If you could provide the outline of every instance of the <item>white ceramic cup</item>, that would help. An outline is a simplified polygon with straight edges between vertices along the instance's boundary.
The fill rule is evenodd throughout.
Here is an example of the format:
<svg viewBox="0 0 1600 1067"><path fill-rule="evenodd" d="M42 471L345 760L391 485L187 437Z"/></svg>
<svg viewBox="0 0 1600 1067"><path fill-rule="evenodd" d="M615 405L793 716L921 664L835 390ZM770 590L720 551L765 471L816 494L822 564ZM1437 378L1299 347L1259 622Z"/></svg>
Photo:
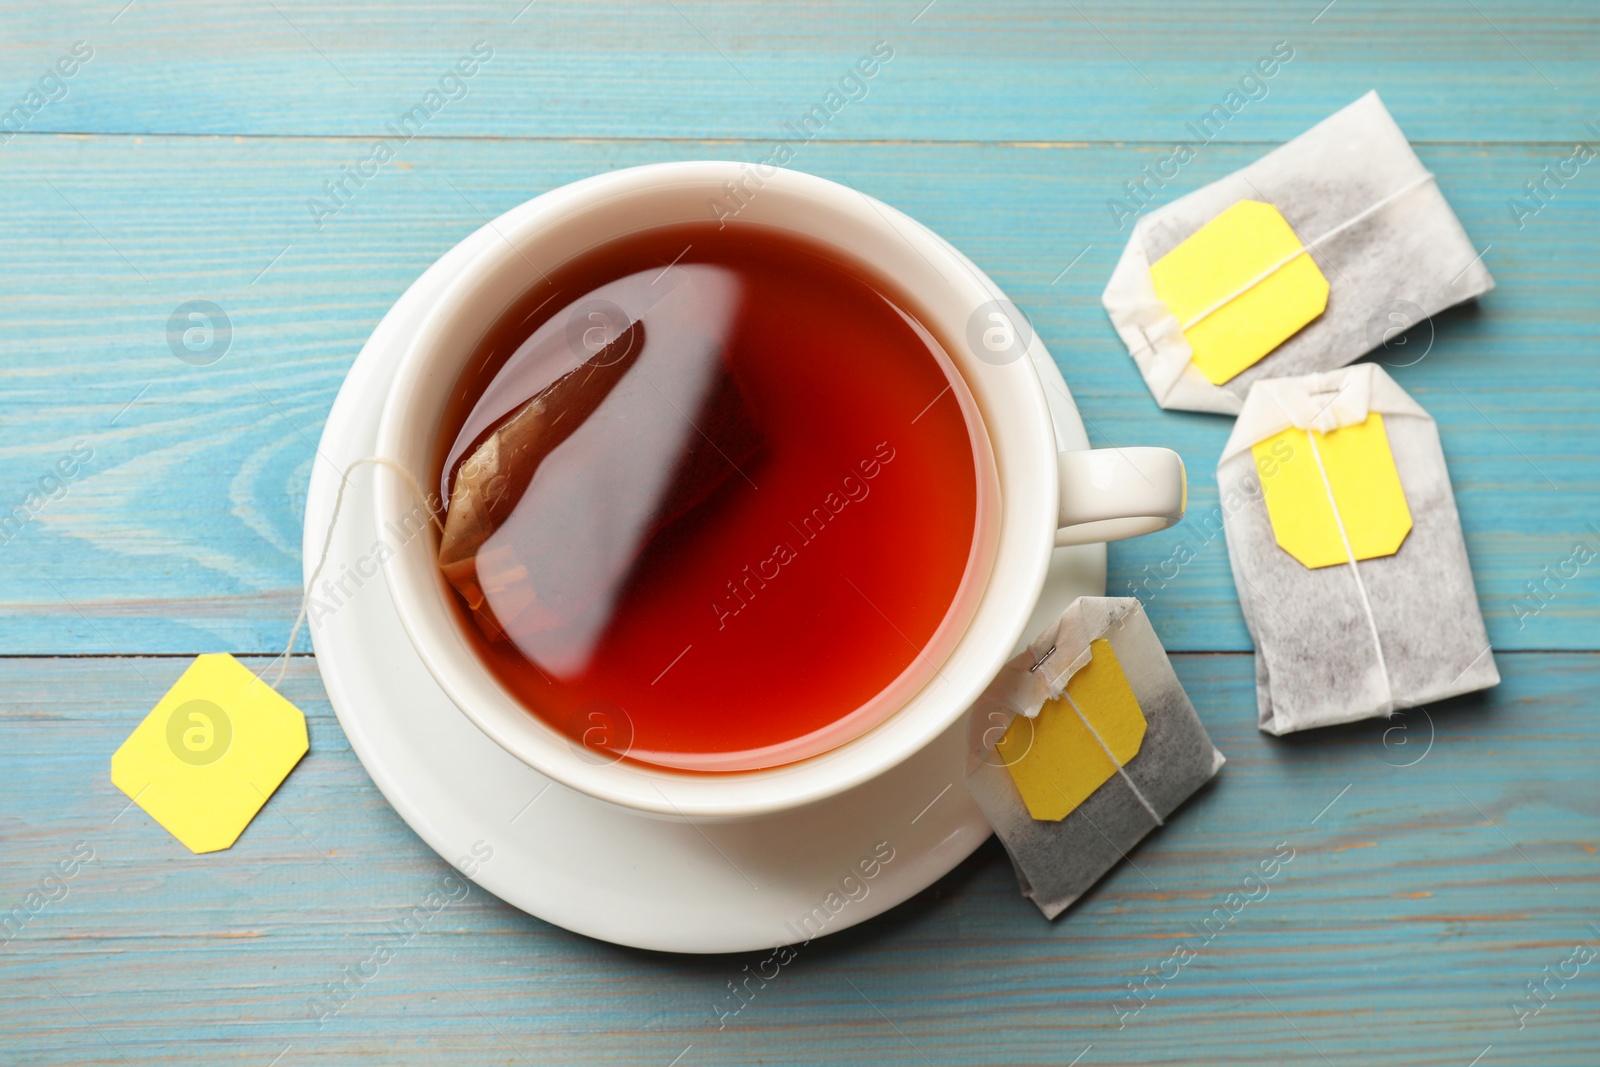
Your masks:
<svg viewBox="0 0 1600 1067"><path fill-rule="evenodd" d="M1041 592L1053 546L1126 538L1170 526L1182 518L1186 494L1182 461L1172 450L1140 447L1058 453L1043 388L1032 363L1044 348L994 283L950 245L900 212L847 187L800 172L710 161L658 164L601 174L545 193L493 223L501 237L464 267L438 298L403 355L382 415L377 452L425 480L431 476L449 395L484 329L528 291L543 271L615 238L659 226L715 220L714 200L727 216L727 182L740 183L742 206L732 224L748 223L790 231L828 245L897 285L934 336L943 339L980 417L994 460L999 493L990 532L994 552L964 629L952 635L926 682L881 724L823 754L765 770L710 774L683 773L624 760L598 761L521 706L480 661L465 635L435 561L437 542L432 536L411 538L383 563L401 623L430 672L461 711L504 749L557 783L608 802L667 818L726 820L752 817L813 803L876 777L929 744L967 711L1011 654ZM402 521L415 508L415 490L393 469L378 467L375 493L377 526Z"/></svg>

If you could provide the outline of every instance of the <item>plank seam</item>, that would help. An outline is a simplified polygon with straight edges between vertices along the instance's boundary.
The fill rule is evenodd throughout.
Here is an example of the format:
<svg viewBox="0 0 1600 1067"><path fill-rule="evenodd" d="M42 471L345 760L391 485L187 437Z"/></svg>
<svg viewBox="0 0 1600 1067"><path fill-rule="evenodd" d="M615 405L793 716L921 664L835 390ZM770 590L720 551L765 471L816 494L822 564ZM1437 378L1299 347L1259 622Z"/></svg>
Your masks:
<svg viewBox="0 0 1600 1067"><path fill-rule="evenodd" d="M899 146L1027 148L1046 149L1112 147L1168 149L1179 137L1151 140L1037 140L1019 139L991 140L920 138L816 138L810 143L846 146L894 147ZM465 142L608 144L730 144L769 145L780 138L768 136L699 137L679 136L537 135L418 135L406 142L460 143ZM11 141L41 140L51 138L162 138L185 140L367 142L390 135L380 132L349 134L204 133L180 131L70 131L27 130L13 132ZM1501 140L1411 139L1410 145L1427 147L1497 148L1504 147L1559 149L1571 146L1571 138L1559 140ZM1217 140L1210 142L1206 147L1249 147L1272 148L1283 144L1285 140Z"/></svg>

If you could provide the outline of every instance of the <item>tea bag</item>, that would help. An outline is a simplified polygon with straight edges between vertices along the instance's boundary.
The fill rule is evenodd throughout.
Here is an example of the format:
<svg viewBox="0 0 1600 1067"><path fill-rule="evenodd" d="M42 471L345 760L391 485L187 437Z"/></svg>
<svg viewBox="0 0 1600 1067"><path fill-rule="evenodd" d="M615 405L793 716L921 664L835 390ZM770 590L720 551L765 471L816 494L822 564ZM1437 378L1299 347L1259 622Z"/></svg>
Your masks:
<svg viewBox="0 0 1600 1067"><path fill-rule="evenodd" d="M1218 464L1218 493L1243 502L1224 518L1226 541L1244 618L1256 643L1256 679L1261 731L1276 734L1369 718L1496 685L1499 680L1478 603L1437 428L1433 419L1376 364L1367 363L1323 374L1260 381L1252 388Z"/></svg>
<svg viewBox="0 0 1600 1067"><path fill-rule="evenodd" d="M1129 851L1217 772L1225 761L1204 730L1137 598L1079 597L1023 652L1008 663L972 710L967 784L1011 858L1024 894L1052 920L1085 893Z"/></svg>
<svg viewBox="0 0 1600 1067"><path fill-rule="evenodd" d="M482 432L456 470L438 556L441 569L495 638L509 639L545 670L561 675L580 671L609 618L609 608L641 552L658 533L701 503L749 461L760 443L759 432L741 393L722 360L722 348L737 309L737 284L720 268L694 264L674 267L675 282L660 296L638 275L596 291L633 320L611 341Z"/></svg>
<svg viewBox="0 0 1600 1067"><path fill-rule="evenodd" d="M530 482L541 461L588 418L637 360L644 347L644 324L635 321L587 361L557 379L499 421L464 458L454 477L438 554L439 567L475 611L481 607L485 596L478 578L477 552L511 512Z"/></svg>
<svg viewBox="0 0 1600 1067"><path fill-rule="evenodd" d="M1246 167L1141 217L1103 294L1104 305L1157 402L1164 408L1236 414L1255 381L1343 367L1426 317L1492 289L1494 282L1461 224L1374 91Z"/></svg>

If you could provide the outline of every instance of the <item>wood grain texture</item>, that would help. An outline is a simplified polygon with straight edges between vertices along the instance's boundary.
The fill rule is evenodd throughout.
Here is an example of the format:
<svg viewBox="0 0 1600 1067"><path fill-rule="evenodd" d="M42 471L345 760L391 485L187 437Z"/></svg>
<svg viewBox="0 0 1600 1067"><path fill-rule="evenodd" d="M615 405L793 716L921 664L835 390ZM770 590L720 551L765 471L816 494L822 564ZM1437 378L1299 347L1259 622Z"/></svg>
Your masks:
<svg viewBox="0 0 1600 1067"><path fill-rule="evenodd" d="M1314 1063L1463 1064L1493 1043L1492 1063L1591 1064L1600 1020L1600 976L1589 966L1519 1031L1509 1004L1581 942L1600 947L1595 904L1600 887L1600 721L1591 712L1595 654L1508 654L1500 689L1397 719L1275 740L1256 732L1249 656L1180 655L1178 673L1228 762L1220 776L1059 922L1048 923L1018 893L1008 862L992 842L943 882L879 919L809 946L721 1030L714 1006L763 954L692 959L621 950L549 927L475 890L440 913L322 1025L308 1003L394 938L392 927L449 873L372 788L327 706L312 662L298 658L283 689L310 717L311 752L231 850L195 858L108 784L108 755L185 665L183 658L0 660L0 830L6 842L0 909L14 908L80 840L96 857L0 951L0 1061L11 1064L215 1062L299 1064L505 1062L665 1065L692 1043L682 1064L1065 1064L1092 1042L1084 1063ZM1294 857L1204 946L1194 929L1243 882L1284 841ZM1113 999L1132 1004L1126 983L1159 970L1181 939L1200 953L1119 1030Z"/></svg>
<svg viewBox="0 0 1600 1067"><path fill-rule="evenodd" d="M1588 165L1519 226L1506 202L1583 140L1600 142L1600 20L1583 0L1120 3L568 2L112 3L9 4L0 16L0 117L81 40L95 55L0 148L0 517L12 511L79 442L94 454L0 551L0 924L81 841L96 858L0 946L0 1063L11 1064L909 1064L1316 1063L1593 1065L1600 1026L1600 977L1591 963L1520 1029L1511 1005L1582 943L1600 948L1600 724L1592 708L1600 645L1600 562L1562 576L1575 541L1599 549L1600 172ZM323 420L349 364L386 309L432 260L492 215L576 177L643 162L714 157L757 160L880 39L895 56L792 162L882 198L953 240L1024 306L1065 372L1095 444L1164 443L1183 453L1192 479L1188 523L1111 549L1111 593L1138 589L1216 743L1230 759L1220 777L1058 923L1040 919L992 842L938 885L877 920L809 946L722 1029L714 1006L761 956L685 959L616 949L543 924L475 890L443 912L320 1025L311 1002L365 960L449 871L381 799L333 719L310 657L295 660L284 691L309 713L312 751L232 850L192 857L109 784L109 756L196 652L277 653L298 606L301 505ZM1389 357L1392 373L1439 421L1503 686L1402 718L1274 740L1256 732L1249 649L1216 523L1215 463L1229 420L1158 411L1106 320L1098 296L1126 235L1106 207L1280 40L1295 54L1165 191L1174 196L1233 170L1373 87L1383 94L1500 282L1478 306L1445 314ZM316 225L308 206L481 39L494 56L344 208ZM1167 972L1172 951L1283 841L1296 858L1134 1016L1128 982ZM226 356L207 367L181 363L168 347L168 316L196 298L221 304L234 330Z"/></svg>
<svg viewBox="0 0 1600 1067"><path fill-rule="evenodd" d="M1269 82L1267 95L1230 121L1224 139L1277 142L1377 85L1413 139L1473 141L1572 140L1597 116L1593 10L1584 1L1428 0L1401 5L1362 0L1172 4L1154 0L1060 4L1042 0L996 5L920 0L873 4L803 0L756 4L737 0L611 3L496 0L461 3L275 1L271 4L135 3L117 19L118 2L44 4L8 12L2 59L19 92L78 39L96 49L66 98L42 111L28 127L40 131L373 136L415 103L476 40L495 52L464 98L445 107L429 125L430 136L768 138L821 99L876 41L889 42L895 57L866 94L827 124L826 138L958 141L1169 141L1225 95L1280 40L1294 48L1294 59Z"/></svg>
<svg viewBox="0 0 1600 1067"><path fill-rule="evenodd" d="M432 260L486 219L546 189L600 170L658 160L757 153L761 145L666 142L415 142L318 231L303 203L352 156L349 144L321 140L54 137L12 141L0 188L12 210L5 255L0 257L0 354L10 371L0 441L8 509L79 439L96 451L85 472L0 551L0 641L11 653L280 651L298 602L300 505L322 422L350 362L387 307ZM1439 420L1491 638L1497 648L1600 648L1600 586L1591 563L1516 610L1512 602L1582 541L1599 550L1600 388L1593 374L1600 324L1594 294L1600 279L1600 174L1583 173L1519 231L1504 201L1557 152L1537 146L1420 147L1500 283L1479 305L1439 317L1426 358L1391 372ZM934 227L988 270L1032 317L1070 383L1094 444L1168 444L1184 455L1191 478L1191 521L1175 530L1111 547L1111 591L1136 585L1169 649L1249 649L1216 516L1215 463L1231 423L1226 418L1159 411L1106 319L1098 297L1123 240L1103 202L1155 150L1101 145L1061 147L813 144L796 164L874 194ZM215 300L232 320L232 347L220 362L199 368L176 360L165 339L169 314L186 299ZM1213 148L1182 175L1197 185L1249 162L1257 148ZM1183 542L1197 557L1180 569L1169 564Z"/></svg>

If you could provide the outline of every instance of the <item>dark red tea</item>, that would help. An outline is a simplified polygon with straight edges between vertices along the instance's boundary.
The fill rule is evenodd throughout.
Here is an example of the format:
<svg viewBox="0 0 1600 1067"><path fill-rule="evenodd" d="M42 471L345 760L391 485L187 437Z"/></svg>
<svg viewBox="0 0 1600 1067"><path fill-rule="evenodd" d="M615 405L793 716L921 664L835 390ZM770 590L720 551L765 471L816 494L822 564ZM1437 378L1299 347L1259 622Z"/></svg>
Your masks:
<svg viewBox="0 0 1600 1067"><path fill-rule="evenodd" d="M967 425L970 401L935 339L881 280L817 246L763 227L696 225L650 231L607 244L553 272L484 336L452 399L438 469L455 528L476 531L443 567L457 591L464 626L485 664L528 709L588 752L688 770L727 771L778 765L828 750L878 724L899 702L879 695L937 665L915 662L948 617L973 559L981 486L992 477Z"/></svg>

